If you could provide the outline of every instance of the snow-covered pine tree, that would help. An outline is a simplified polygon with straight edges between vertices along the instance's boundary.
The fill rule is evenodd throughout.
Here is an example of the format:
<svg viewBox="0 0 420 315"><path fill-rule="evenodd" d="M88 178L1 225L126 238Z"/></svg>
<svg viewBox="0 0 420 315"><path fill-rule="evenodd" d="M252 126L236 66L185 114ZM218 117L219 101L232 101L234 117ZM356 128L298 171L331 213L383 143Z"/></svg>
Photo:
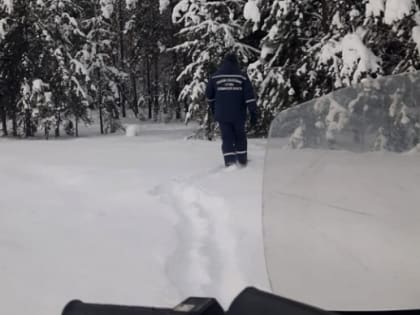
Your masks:
<svg viewBox="0 0 420 315"><path fill-rule="evenodd" d="M180 84L176 79L183 69L184 63L184 59L182 55L174 51L168 51L167 48L176 46L179 42L175 35L179 30L179 25L172 23L172 12L176 3L163 0L160 2L161 24L161 30L162 32L160 40L161 46L161 67L166 75L161 78L161 85L163 85L163 111L166 121L169 121L173 119L181 120L183 115L183 105L177 100L181 90Z"/></svg>
<svg viewBox="0 0 420 315"><path fill-rule="evenodd" d="M114 66L114 55L118 55L118 47L116 38L116 34L111 27L111 18L114 13L114 5L113 0L96 0L91 2L88 8L89 14L81 21L82 29L86 35L86 43L81 51L76 55L80 62L81 69L86 69L89 79L87 91L95 107L99 112L99 116L101 133L114 132L121 127L119 119L119 112L116 105L120 97L118 87L121 81L126 78L126 74Z"/></svg>
<svg viewBox="0 0 420 315"><path fill-rule="evenodd" d="M8 101L8 115L11 119L13 123L13 135L23 134L28 137L33 136L37 128L37 124L40 120L38 106L45 105L40 99L46 99L40 95L48 90L46 89L37 89L39 82L46 82L48 77L48 69L44 67L49 57L48 45L45 42L45 31L43 21L40 15L42 15L42 8L38 5L37 1L33 1L13 0L15 1L2 1L0 6L1 10L0 12L2 24L1 47L2 60L1 75L4 79L8 87L9 98Z"/></svg>
<svg viewBox="0 0 420 315"><path fill-rule="evenodd" d="M81 91L85 77L82 73L77 74L74 56L82 42L84 36L78 26L77 20L83 10L71 0L46 0L44 1L12 1L12 10L4 11L8 26L3 38L1 52L5 58L3 58L3 77L9 80L10 98L8 102L13 109L10 115L14 123L14 134L17 135L19 125L23 127L26 136L31 136L39 126L43 130L47 138L54 124L56 137L59 133L62 113L71 112L76 103L70 95L73 89L79 95L81 99L85 99L86 93ZM84 113L83 120L87 117Z"/></svg>
<svg viewBox="0 0 420 315"><path fill-rule="evenodd" d="M204 96L205 88L210 73L214 71L226 52L232 50L236 52L242 62L247 64L257 50L247 44L241 43L243 18L243 1L216 1L194 0L181 0L175 7L173 11L173 22L183 26L179 33L182 43L171 49L185 56L189 63L178 77L179 81L185 83L184 87L179 96L179 100L187 102L189 106L186 122L194 119L198 120L206 134L212 131L207 128L208 114L208 106Z"/></svg>
<svg viewBox="0 0 420 315"><path fill-rule="evenodd" d="M81 31L79 21L84 11L82 6L86 1L80 1L76 4L74 1L66 0L48 0L38 4L43 13L42 18L45 28L44 32L46 44L50 53L50 63L43 65L49 70L50 76L47 83L51 92L51 99L49 103L53 106L52 116L51 118L55 123L55 135L60 136L60 128L64 119L74 119L75 124L70 124L77 126L73 133L78 136L78 122L81 121L89 122L87 107L88 101L86 89L86 82L89 77L86 69L82 67L76 56L85 42L85 34Z"/></svg>
<svg viewBox="0 0 420 315"><path fill-rule="evenodd" d="M357 84L365 78L374 78L384 75L389 75L419 69L418 37L416 32L420 29L417 25L419 13L419 9L415 0L369 0L367 1L337 2L335 14L327 37L323 43L317 63L320 68L327 68L327 74L335 83L333 89ZM410 108L416 103L409 99L413 92L405 89L413 85L411 83L401 84L396 87L392 84L386 89L382 85L378 91L373 84L366 93L364 87L354 90L359 92L353 100L347 100L351 104L341 104L345 107L349 105L347 116L350 123L355 116L371 117L366 123L377 130L378 138L377 148L384 148L384 142L388 149L399 151L412 147L413 142L417 141L420 130L418 126L420 117L413 115L409 116ZM405 144L401 142L402 138L410 140ZM356 108L361 108L363 113L358 112ZM380 121L383 125L378 125L376 121ZM400 98L405 94L404 101ZM330 110L334 110L331 103ZM401 136L402 131L406 136ZM381 83L386 84L387 80Z"/></svg>
<svg viewBox="0 0 420 315"><path fill-rule="evenodd" d="M141 1L134 1L130 4L131 12L131 17L128 30L130 36L132 40L131 54L133 57L130 61L137 67L132 70L136 71L143 70L143 92L147 109L146 115L148 119L157 118L157 113L159 110L159 98L160 82L159 78L160 74L159 67L160 47L161 45L160 40L163 34L162 30L160 9L159 2L155 0L143 0Z"/></svg>
<svg viewBox="0 0 420 315"><path fill-rule="evenodd" d="M328 31L327 22L331 16L331 6L330 1L311 0L307 1L291 1L281 0L259 1L250 0L247 2L259 7L261 18L260 28L266 34L261 41L261 55L258 61L250 65L250 70L253 74L254 81L258 89L261 117L260 128L266 132L274 116L280 111L293 105L323 94L330 84L322 69L315 70L315 55L319 48L319 43Z"/></svg>
<svg viewBox="0 0 420 315"><path fill-rule="evenodd" d="M128 44L126 38L125 26L129 18L129 13L127 7L130 1L122 0L114 0L114 10L115 12L112 16L112 28L115 32L118 54L114 54L114 66L124 72L128 72L127 69L131 68L127 63L127 50ZM125 80L121 80L117 85L119 96L118 104L121 109L121 113L122 117L126 117L127 106L129 106L136 116L138 115L138 109L135 103L129 102L129 98L127 94L129 93L128 84L128 75Z"/></svg>

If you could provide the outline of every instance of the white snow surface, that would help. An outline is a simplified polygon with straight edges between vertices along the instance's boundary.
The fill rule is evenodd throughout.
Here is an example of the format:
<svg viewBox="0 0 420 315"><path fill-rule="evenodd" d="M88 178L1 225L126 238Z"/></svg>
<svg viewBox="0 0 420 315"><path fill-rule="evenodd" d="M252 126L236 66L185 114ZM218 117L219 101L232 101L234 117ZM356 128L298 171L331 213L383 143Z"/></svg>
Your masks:
<svg viewBox="0 0 420 315"><path fill-rule="evenodd" d="M192 132L183 125L140 124L140 136L131 138L123 135L84 137L86 130L81 131L82 138L55 140L20 140L0 139L0 279L1 313L11 315L31 314L36 315L58 315L66 303L75 298L91 302L172 307L188 296L216 296L226 308L231 301L245 286L253 285L265 290L269 288L263 253L261 209L262 173L265 145L265 140L251 140L249 146L251 163L244 169L224 169L218 140L213 142L184 139Z"/></svg>
<svg viewBox="0 0 420 315"><path fill-rule="evenodd" d="M110 136L94 136L91 129L82 129L80 139L42 140L20 140L0 139L0 278L1 314L16 315L30 313L36 315L59 314L66 303L75 298L87 302L172 307L188 296L213 296L220 300L225 308L243 288L251 285L269 291L269 282L265 266L262 224L262 178L266 140L249 140L250 165L243 169L223 167L219 141L184 140L193 131L181 124L139 124L139 137L126 137L122 134ZM268 186L276 189L281 202L265 199L266 217L280 205L287 220L281 223L273 219L264 233L268 239L266 247L277 246L284 246L288 255L279 257L267 252L269 267L282 257L287 266L270 275L276 293L322 307L338 309L384 309L414 307L411 303L416 300L419 273L410 273L420 259L419 253L411 247L418 230L420 198L415 193L420 174L416 168L420 147L405 155L378 153L366 155L367 163L361 164L352 153L314 153L303 150L287 151L278 158L271 152L266 162L271 167L266 170L265 195L272 196ZM361 211L367 211L374 218L385 218L374 235L370 227L364 230L360 228L371 223ZM378 238L381 250L366 251L367 244L376 244L376 235L393 237L395 260L387 239ZM342 235L339 222L347 230L358 224L360 230ZM386 281L395 281L400 296L396 294ZM389 272L391 278L377 278L388 269L396 274ZM355 245L359 243L362 254L359 262ZM336 238L334 242L325 241L325 233ZM375 279L367 285L362 279ZM393 298L381 299L390 292ZM318 251L327 255L312 255ZM326 257L331 266L322 261Z"/></svg>
<svg viewBox="0 0 420 315"><path fill-rule="evenodd" d="M139 136L141 133L141 129L139 125L137 124L130 124L125 127L126 131L126 136L128 137L132 137Z"/></svg>

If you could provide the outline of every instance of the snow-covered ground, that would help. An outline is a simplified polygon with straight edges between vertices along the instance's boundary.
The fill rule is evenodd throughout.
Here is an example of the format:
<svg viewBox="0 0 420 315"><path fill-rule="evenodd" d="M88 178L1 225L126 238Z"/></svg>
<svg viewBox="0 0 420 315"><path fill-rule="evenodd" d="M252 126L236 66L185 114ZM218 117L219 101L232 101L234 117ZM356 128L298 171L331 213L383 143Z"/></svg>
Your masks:
<svg viewBox="0 0 420 315"><path fill-rule="evenodd" d="M11 315L59 315L62 308L70 299L76 298L89 302L122 303L126 304L172 306L191 295L215 296L226 306L237 293L249 284L268 289L263 251L261 213L262 170L265 151L265 140L250 140L250 166L245 169L224 170L220 150L220 142L183 140L192 131L181 125L158 125L142 125L139 137L112 136L57 140L18 140L0 139L0 305L0 313Z"/></svg>
<svg viewBox="0 0 420 315"><path fill-rule="evenodd" d="M264 256L263 233L266 237L267 263L275 293L329 309L373 309L418 308L420 272L419 229L420 222L418 185L420 178L417 150L407 154L379 153L356 154L342 151L280 150L281 144L272 139L267 160L265 140L251 139L249 146L251 163L244 169L224 169L220 150L220 141L184 140L193 130L182 125L142 124L135 131L139 137L94 135L96 129L84 130L80 139L42 140L0 140L0 313L11 314L57 315L68 301L75 298L88 302L159 306L172 306L189 296L214 296L226 307L243 288L252 285L268 291L269 285ZM262 218L262 189L265 195L264 232ZM263 162L267 165L263 189Z"/></svg>

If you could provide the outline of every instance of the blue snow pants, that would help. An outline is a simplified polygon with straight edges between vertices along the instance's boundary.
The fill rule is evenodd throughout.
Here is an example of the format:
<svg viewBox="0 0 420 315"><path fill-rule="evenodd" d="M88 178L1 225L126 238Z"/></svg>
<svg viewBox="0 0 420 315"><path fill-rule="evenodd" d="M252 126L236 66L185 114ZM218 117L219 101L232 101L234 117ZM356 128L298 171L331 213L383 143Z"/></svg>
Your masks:
<svg viewBox="0 0 420 315"><path fill-rule="evenodd" d="M245 121L240 121L238 122L219 122L219 126L221 131L222 139L222 150L224 158L225 166L229 166L238 163L244 166L247 164L247 137L245 129Z"/></svg>

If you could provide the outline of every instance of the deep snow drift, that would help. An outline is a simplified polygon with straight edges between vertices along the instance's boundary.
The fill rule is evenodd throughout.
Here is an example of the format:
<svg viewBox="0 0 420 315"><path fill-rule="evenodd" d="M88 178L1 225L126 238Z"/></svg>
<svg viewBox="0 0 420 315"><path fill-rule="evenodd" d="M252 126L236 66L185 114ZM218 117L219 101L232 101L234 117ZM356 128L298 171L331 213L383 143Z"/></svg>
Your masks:
<svg viewBox="0 0 420 315"><path fill-rule="evenodd" d="M51 315L60 314L62 307L71 299L77 298L87 302L121 303L135 305L172 306L191 295L215 296L227 306L233 297L247 285L254 285L264 289L268 288L263 254L261 212L262 171L265 148L265 140L250 140L250 157L252 161L247 169L223 169L219 142L195 141L183 140L192 132L181 125L143 125L139 131L140 137L111 136L61 140L0 140L0 293L1 299L0 312L9 315Z"/></svg>

